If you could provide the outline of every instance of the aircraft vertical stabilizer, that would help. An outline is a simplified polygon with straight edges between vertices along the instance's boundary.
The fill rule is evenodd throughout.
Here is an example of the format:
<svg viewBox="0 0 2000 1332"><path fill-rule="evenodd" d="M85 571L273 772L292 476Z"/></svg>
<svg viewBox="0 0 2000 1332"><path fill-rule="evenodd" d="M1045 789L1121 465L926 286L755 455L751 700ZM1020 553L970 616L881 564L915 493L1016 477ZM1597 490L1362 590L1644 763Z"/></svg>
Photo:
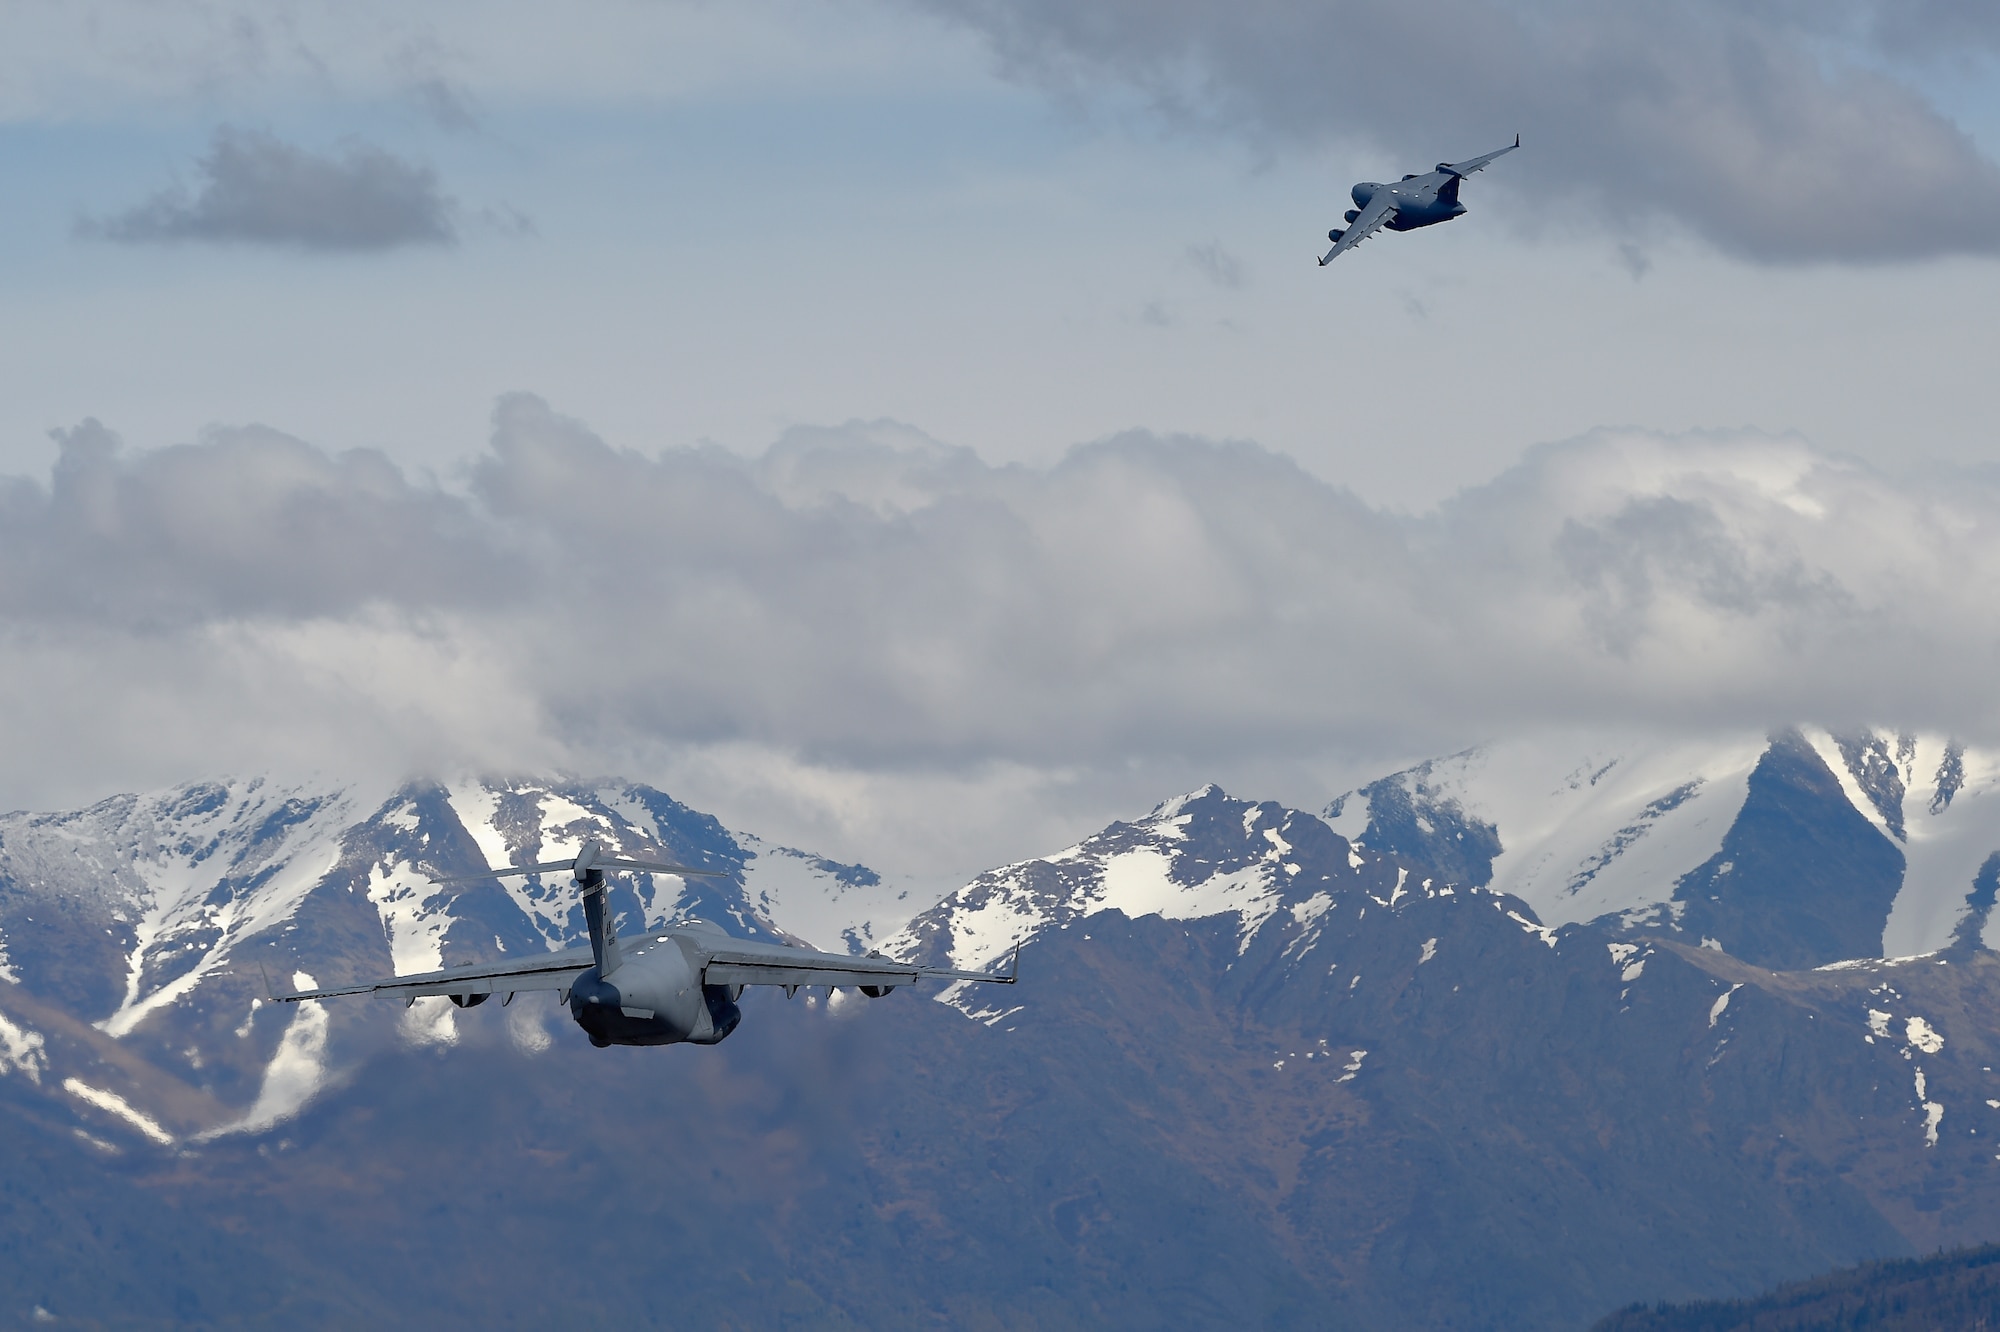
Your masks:
<svg viewBox="0 0 2000 1332"><path fill-rule="evenodd" d="M614 921L608 903L608 886L599 874L595 882L584 887L582 899L594 961L600 978L607 977L617 970L621 962Z"/></svg>

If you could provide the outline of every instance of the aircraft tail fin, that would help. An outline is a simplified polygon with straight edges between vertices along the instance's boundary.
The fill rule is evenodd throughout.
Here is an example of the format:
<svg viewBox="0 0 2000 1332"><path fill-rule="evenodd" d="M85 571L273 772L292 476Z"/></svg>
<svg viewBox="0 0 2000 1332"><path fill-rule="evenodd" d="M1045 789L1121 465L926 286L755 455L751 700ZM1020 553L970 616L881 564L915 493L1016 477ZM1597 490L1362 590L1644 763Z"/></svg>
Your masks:
<svg viewBox="0 0 2000 1332"><path fill-rule="evenodd" d="M582 899L594 960L600 980L618 969L621 961L613 917L608 902L608 886L601 880L586 887Z"/></svg>

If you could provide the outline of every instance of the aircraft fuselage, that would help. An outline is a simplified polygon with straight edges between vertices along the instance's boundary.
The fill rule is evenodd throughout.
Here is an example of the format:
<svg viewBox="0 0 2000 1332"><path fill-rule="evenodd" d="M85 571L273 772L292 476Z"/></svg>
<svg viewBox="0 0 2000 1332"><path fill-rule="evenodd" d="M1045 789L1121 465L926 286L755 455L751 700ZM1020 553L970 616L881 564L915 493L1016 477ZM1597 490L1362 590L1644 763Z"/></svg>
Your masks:
<svg viewBox="0 0 2000 1332"><path fill-rule="evenodd" d="M1451 220L1467 212L1458 196L1463 180L1521 144L1517 134L1514 144L1458 163L1441 162L1429 173L1407 175L1395 183L1360 182L1351 189L1355 208L1344 213L1345 228L1336 226L1326 234L1334 247L1318 260L1321 267L1381 229L1405 232Z"/></svg>
<svg viewBox="0 0 2000 1332"><path fill-rule="evenodd" d="M571 985L567 1001L573 1018L596 1046L621 1045L716 1044L736 1028L742 1014L735 1001L742 987L701 984L700 959L690 959L678 934L662 932L619 944L616 965L603 975L595 965L581 973Z"/></svg>
<svg viewBox="0 0 2000 1332"><path fill-rule="evenodd" d="M574 857L562 861L510 866L476 875L432 879L440 885L569 870L578 884L590 944L497 961L464 962L432 972L270 995L274 1002L316 1001L347 995L393 993L411 1004L424 997L443 997L464 1010L504 993L506 1004L522 991L554 991L594 1045L718 1044L735 1030L742 1017L737 1002L746 986L780 987L789 996L806 987L851 988L872 1000L927 979L1014 984L1018 977L1018 944L1008 973L978 972L900 961L875 950L863 956L822 952L792 943L735 938L711 922L687 918L620 941L609 906L605 869L685 876L728 877L722 871L614 854L588 837Z"/></svg>
<svg viewBox="0 0 2000 1332"><path fill-rule="evenodd" d="M1391 230L1407 231L1448 221L1468 211L1458 198L1459 175L1448 172L1434 171L1392 183L1362 182L1353 188L1352 195L1357 209L1365 207L1380 194L1386 192L1392 199L1396 210L1394 218L1385 225Z"/></svg>

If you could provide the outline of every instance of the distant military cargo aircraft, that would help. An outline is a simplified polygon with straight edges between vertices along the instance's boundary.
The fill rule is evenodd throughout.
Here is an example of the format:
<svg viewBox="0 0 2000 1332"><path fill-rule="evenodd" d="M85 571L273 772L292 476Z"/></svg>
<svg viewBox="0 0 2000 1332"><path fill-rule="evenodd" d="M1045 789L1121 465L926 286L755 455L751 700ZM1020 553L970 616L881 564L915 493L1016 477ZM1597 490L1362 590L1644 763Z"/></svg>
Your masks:
<svg viewBox="0 0 2000 1332"><path fill-rule="evenodd" d="M441 884L481 882L502 877L570 870L581 889L590 945L491 965L474 964L365 984L271 996L280 1003L371 993L449 997L459 1008L476 1006L496 993L554 989L594 1045L718 1044L737 1027L741 1015L736 1003L746 985L772 985L792 993L802 986L852 986L874 999L898 987L931 978L1010 984L1018 977L1018 947L1010 974L965 972L900 963L877 954L860 957L736 939L706 921L693 921L649 931L641 938L620 942L607 906L605 869L622 869L683 876L726 877L711 870L615 857L588 839L573 860L507 868L434 881Z"/></svg>
<svg viewBox="0 0 2000 1332"><path fill-rule="evenodd" d="M1344 213L1346 227L1329 230L1328 237L1335 244L1319 262L1322 267L1384 227L1403 232L1448 221L1468 211L1458 199L1460 180L1482 169L1498 157L1521 146L1518 134L1514 144L1461 163L1439 163L1431 173L1405 176L1395 184L1364 182L1354 185L1351 195L1356 207Z"/></svg>

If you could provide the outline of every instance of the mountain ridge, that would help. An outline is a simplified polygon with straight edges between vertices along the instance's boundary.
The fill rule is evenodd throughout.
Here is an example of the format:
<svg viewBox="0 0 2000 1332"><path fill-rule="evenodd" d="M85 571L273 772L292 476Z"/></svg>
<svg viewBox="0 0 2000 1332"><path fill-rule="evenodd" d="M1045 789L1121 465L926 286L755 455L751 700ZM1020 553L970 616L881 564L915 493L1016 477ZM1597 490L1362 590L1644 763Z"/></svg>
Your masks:
<svg viewBox="0 0 2000 1332"><path fill-rule="evenodd" d="M1949 945L1967 914L1976 876L2000 844L1992 804L2000 793L2000 757L1938 735L1804 726L1675 740L1602 733L1527 735L1421 763L1335 798L1324 816L1348 837L1432 864L1453 864L1465 883L1494 883L1527 900L1548 924L1597 919L1608 929L1664 929L1702 939L1721 929L1723 948L1786 963L1825 963L1846 957L1916 955ZM1745 817L1775 819L1754 841L1765 847L1788 837L1794 844L1781 865L1766 867L1748 892L1779 921L1792 921L1808 902L1762 903L1795 887L1800 857L1830 858L1817 872L1849 900L1849 919L1826 922L1824 937L1792 957L1777 957L1770 923L1709 906L1741 895L1722 889L1717 876L1745 877L1723 845ZM1820 787L1786 812L1782 787ZM1834 820L1844 827L1799 828L1801 820ZM1842 878L1840 861L1873 862Z"/></svg>
<svg viewBox="0 0 2000 1332"><path fill-rule="evenodd" d="M1749 1295L1793 1276L2000 1234L2000 957L1980 944L1998 870L1965 888L1952 943L1924 955L1773 968L1730 954L1665 910L1550 921L1506 884L1568 883L1558 856L1541 878L1508 878L1506 856L1586 843L1686 783L1682 760L1620 756L1644 782L1579 781L1588 836L1548 823L1539 844L1495 820L1488 883L1468 884L1385 842L1442 835L1476 869L1478 793L1448 822L1446 764L1377 832L1343 835L1351 806L1324 816L1203 786L1052 853L991 870L889 929L896 888L874 872L756 843L655 790L615 782L426 783L340 796L269 781L188 785L61 815L0 818L0 923L14 975L0 986L0 1109L77 1181L73 1200L7 1208L7 1188L42 1189L36 1163L0 1152L0 1241L81 1282L72 1237L129 1216L128 1274L184 1267L199 1317L259 1321L285 1305L276 1285L226 1289L229 1266L262 1262L320 1302L297 1321L415 1326L447 1306L449 1281L479 1272L478 1313L502 1327L575 1314L533 1286L550 1216L567 1207L618 1218L616 1233L670 1256L674 1309L722 1323L1155 1326L1227 1319L1272 1325L1577 1328L1630 1301ZM431 885L429 874L542 859L588 833L629 852L723 869L717 882L632 875L613 902L631 924L693 911L763 938L867 908L846 937L910 960L988 967L1025 936L1021 984L890 996L746 994L744 1027L718 1050L590 1051L547 1002L267 1005L261 974L329 982L570 942L582 924L561 883ZM1779 786L1788 835L1894 842L1875 795L1836 776L1804 733L1739 753L1745 795L1692 870L1740 838L1770 847L1751 779L1773 753L1812 778ZM641 1323L658 1319L660 1280L642 1264L593 1283L598 1313ZM1650 861L1684 800L1623 844L1592 880ZM1978 810L1988 769L1973 751L1947 809ZM46 1306L64 1317L123 1318L73 1286ZM1910 802L1937 798L1904 785L1905 838L1925 835Z"/></svg>

